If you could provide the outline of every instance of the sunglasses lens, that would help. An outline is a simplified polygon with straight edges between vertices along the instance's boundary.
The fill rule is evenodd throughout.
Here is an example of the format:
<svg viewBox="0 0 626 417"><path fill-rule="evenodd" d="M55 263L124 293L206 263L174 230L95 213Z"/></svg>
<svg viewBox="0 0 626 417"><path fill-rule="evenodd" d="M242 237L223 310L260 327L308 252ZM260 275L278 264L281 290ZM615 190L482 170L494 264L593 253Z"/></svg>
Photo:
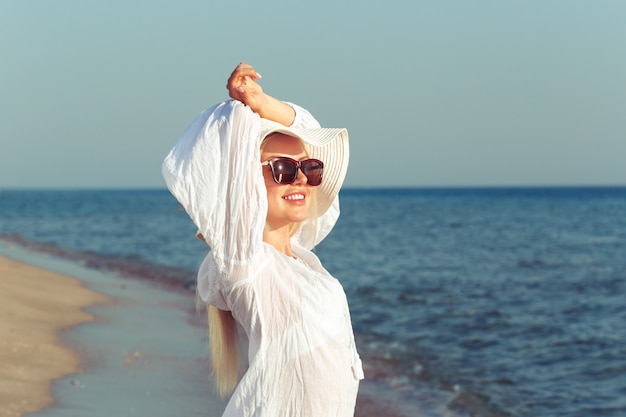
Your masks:
<svg viewBox="0 0 626 417"><path fill-rule="evenodd" d="M278 158L273 161L272 168L273 175L276 182L280 184L290 184L294 182L297 177L298 168L296 162L290 159L282 158Z"/></svg>
<svg viewBox="0 0 626 417"><path fill-rule="evenodd" d="M303 172L307 178L307 183L312 186L316 186L320 185L322 181L323 171L323 164L321 161L314 159L309 159L301 162L301 168Z"/></svg>

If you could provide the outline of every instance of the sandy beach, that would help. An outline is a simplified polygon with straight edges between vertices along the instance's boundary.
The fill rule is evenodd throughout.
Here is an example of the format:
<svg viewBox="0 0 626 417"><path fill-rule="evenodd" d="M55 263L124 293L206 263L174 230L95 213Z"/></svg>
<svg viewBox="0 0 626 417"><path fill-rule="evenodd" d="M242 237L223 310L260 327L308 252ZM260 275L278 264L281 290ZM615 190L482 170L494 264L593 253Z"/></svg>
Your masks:
<svg viewBox="0 0 626 417"><path fill-rule="evenodd" d="M0 259L0 417L53 417L82 416L86 417L135 416L170 417L175 415L219 417L226 403L215 395L211 382L203 315L195 312L194 298L190 293L83 267L77 263L25 250L16 246L2 246Z"/></svg>
<svg viewBox="0 0 626 417"><path fill-rule="evenodd" d="M93 316L83 311L84 307L104 302L107 298L85 288L80 281L52 272L31 266L0 256L0 382L0 416L13 417L40 410L53 403L51 381L79 371L81 364L80 357L62 343L59 334L78 324L93 321Z"/></svg>
<svg viewBox="0 0 626 417"><path fill-rule="evenodd" d="M216 395L210 380L204 315L195 311L194 297L190 292L162 285L91 269L76 262L28 250L18 245L0 243L0 417L77 417L144 416L159 417L186 416L219 417L227 402ZM373 381L363 381L355 416L383 415L390 417L413 414L395 413L391 398L381 399Z"/></svg>

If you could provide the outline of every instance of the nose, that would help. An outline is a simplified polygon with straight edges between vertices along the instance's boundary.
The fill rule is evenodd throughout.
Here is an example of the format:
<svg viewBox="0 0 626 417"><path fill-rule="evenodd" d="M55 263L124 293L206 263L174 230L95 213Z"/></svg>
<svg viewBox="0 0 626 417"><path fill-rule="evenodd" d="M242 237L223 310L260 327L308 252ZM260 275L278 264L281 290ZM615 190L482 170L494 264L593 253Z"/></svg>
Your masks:
<svg viewBox="0 0 626 417"><path fill-rule="evenodd" d="M307 184L308 180L308 179L300 167L298 167L297 170L297 176L295 181L294 182L294 183L301 184Z"/></svg>

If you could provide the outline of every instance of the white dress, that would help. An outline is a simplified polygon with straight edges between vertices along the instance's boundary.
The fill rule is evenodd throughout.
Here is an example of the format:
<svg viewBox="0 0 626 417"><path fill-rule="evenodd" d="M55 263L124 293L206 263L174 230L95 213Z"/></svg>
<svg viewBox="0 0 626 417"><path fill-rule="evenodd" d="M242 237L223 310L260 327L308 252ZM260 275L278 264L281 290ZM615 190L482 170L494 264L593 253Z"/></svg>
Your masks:
<svg viewBox="0 0 626 417"><path fill-rule="evenodd" d="M339 215L338 199L318 220L316 227L308 227L292 239L292 249L297 260L285 255L261 240L267 211L267 199L260 159L259 116L238 101L226 101L204 111L180 138L163 163L163 174L170 190L183 206L205 238L211 249L201 265L198 275L198 292L203 300L221 309L231 311L236 320L245 330L248 340L248 367L231 398L223 415L229 417L326 417L353 416L359 380L363 378L362 365L355 347L347 300L341 284L324 269L316 255L303 242L320 242L331 230ZM305 109L292 105L297 112L293 127L315 128L320 125ZM314 232L315 236L304 235Z"/></svg>

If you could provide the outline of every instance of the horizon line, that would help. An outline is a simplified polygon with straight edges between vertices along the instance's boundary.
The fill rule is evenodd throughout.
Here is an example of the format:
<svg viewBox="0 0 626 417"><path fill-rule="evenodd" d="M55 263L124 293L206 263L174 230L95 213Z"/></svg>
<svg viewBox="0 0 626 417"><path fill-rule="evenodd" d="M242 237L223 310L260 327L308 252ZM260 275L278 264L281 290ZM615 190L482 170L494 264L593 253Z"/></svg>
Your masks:
<svg viewBox="0 0 626 417"><path fill-rule="evenodd" d="M361 185L343 186L340 191L359 190L369 190L373 191L380 190L452 190L475 189L564 189L621 188L626 188L626 183L622 184L573 184L511 185L502 184L496 185L371 185L373 186ZM0 187L0 194L4 191L167 191L167 186L93 186L89 187L79 186L24 186L20 187L10 186L5 187Z"/></svg>

